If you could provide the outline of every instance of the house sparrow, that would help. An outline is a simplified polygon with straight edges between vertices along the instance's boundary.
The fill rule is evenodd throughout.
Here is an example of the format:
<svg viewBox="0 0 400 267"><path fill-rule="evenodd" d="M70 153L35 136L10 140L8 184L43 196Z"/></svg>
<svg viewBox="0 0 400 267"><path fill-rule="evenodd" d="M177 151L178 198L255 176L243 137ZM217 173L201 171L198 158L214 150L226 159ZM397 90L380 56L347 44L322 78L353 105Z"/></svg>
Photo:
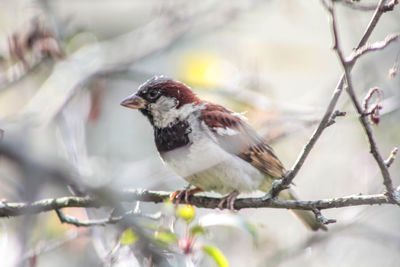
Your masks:
<svg viewBox="0 0 400 267"><path fill-rule="evenodd" d="M199 99L187 85L163 76L155 76L140 86L137 92L124 99L120 104L126 107L138 110L147 117L154 129L155 144L162 160L192 185L196 186L195 189L180 191L178 201L184 192L186 200L190 194L205 191L212 191L222 194L227 194L218 205L221 209L226 201L227 208L233 209L234 201L239 193L251 192L257 190L268 192L274 180L281 178L285 172L284 167L271 148L247 122L245 117L222 106ZM298 210L293 210L296 216L300 218L304 224L313 230L322 229L326 230L326 226L318 222L310 211ZM280 192L280 197L286 199L297 199L290 190Z"/></svg>

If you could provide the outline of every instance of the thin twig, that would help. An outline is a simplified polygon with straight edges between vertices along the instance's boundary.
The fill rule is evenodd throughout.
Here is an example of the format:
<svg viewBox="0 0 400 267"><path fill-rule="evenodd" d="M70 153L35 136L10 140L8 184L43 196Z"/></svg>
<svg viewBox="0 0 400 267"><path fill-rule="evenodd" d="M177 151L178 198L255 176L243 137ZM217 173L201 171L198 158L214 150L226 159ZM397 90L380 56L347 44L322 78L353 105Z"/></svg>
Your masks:
<svg viewBox="0 0 400 267"><path fill-rule="evenodd" d="M325 2L325 6L329 13L331 17L331 23L335 45L335 50L338 56L345 73L345 77L347 86L347 91L352 101L355 108L359 114L361 123L366 134L370 145L370 151L374 157L381 171L384 182L383 182L386 188L388 197L392 203L396 203L400 205L400 194L394 189L391 177L385 162L380 153L373 135L372 129L364 113L362 106L358 100L353 87L352 78L350 74L351 68L355 61L347 62L343 56L342 50L340 46L339 37L337 32L337 28L336 23L335 14L333 6L328 6ZM379 8L384 5L386 1L385 0L381 0L376 13L382 12Z"/></svg>
<svg viewBox="0 0 400 267"><path fill-rule="evenodd" d="M326 123L326 127L328 127L336 123L335 119L337 118L335 117L343 116L347 115L345 114L347 113L342 111L336 110L332 115L327 124Z"/></svg>
<svg viewBox="0 0 400 267"><path fill-rule="evenodd" d="M377 42L371 44L367 44L355 50L351 56L347 59L346 60L347 62L351 62L357 59L361 56L366 54L370 52L381 50L385 48L390 44L393 42L398 40L400 36L400 34L392 34L388 36L383 41Z"/></svg>
<svg viewBox="0 0 400 267"><path fill-rule="evenodd" d="M368 5L356 3L356 1L348 0L335 0L332 2L337 2L345 5L350 8L355 10L366 11L372 11L376 10L377 5ZM392 11L397 4L398 4L398 0L393 0L387 4L386 4L380 9L384 12Z"/></svg>
<svg viewBox="0 0 400 267"><path fill-rule="evenodd" d="M345 80L345 74L342 75L335 89L334 90L327 108L317 128L313 133L310 139L304 147L290 171L288 171L284 178L272 188L268 195L273 196L277 196L279 192L283 190L290 185L304 163L306 159L309 154L324 130L329 122L336 105L341 94L342 93ZM383 13L382 7L383 7L386 1L381 1L376 8L374 13L359 43L356 49L358 49L366 44L367 41L371 35ZM348 71L351 71L356 61L355 60L348 64ZM326 5L326 1L322 1L323 4Z"/></svg>
<svg viewBox="0 0 400 267"><path fill-rule="evenodd" d="M336 220L334 219L328 219L322 215L321 211L318 209L314 209L312 210L315 215L317 221L325 225L333 223L336 223Z"/></svg>
<svg viewBox="0 0 400 267"><path fill-rule="evenodd" d="M387 157L389 158L385 160L385 164L387 167L388 169L391 166L395 159L398 151L398 149L396 146L392 151L389 157Z"/></svg>
<svg viewBox="0 0 400 267"><path fill-rule="evenodd" d="M91 220L84 222L78 220L77 218L66 215L61 209L55 209L57 215L59 219L62 223L65 223L74 225L78 227L84 227L101 226L105 226L108 224L115 224L119 222L127 216L133 214L132 212L128 212L126 213L122 216L109 217L105 219Z"/></svg>

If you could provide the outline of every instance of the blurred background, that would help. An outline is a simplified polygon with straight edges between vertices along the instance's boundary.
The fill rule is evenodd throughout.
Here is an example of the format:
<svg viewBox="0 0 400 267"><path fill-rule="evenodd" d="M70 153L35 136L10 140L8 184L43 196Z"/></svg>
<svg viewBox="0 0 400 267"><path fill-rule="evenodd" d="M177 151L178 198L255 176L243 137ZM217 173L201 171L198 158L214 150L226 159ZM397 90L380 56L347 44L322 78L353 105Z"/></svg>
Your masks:
<svg viewBox="0 0 400 267"><path fill-rule="evenodd" d="M172 191L183 189L187 183L162 164L155 149L151 125L139 112L120 107L119 103L153 75L166 75L186 83L201 97L246 114L251 124L268 139L287 169L291 167L321 118L343 70L333 50L329 19L320 1L255 1L189 1L185 0L151 1L104 0L100 1L30 0L1 0L0 5L0 125L4 142L11 144L27 157L45 166L61 169L84 184L121 189L127 188ZM196 245L211 244L221 250L231 266L397 266L400 259L400 211L397 206L366 206L324 210L323 215L337 220L326 233L310 232L286 210L262 209L246 209L232 215L227 211L196 209L193 225L215 213L251 225L251 234L238 227L215 225L196 241ZM113 226L84 228L61 224L53 211L29 217L0 218L0 266L141 266L149 262L139 260L137 254L118 245L121 229ZM359 194L383 193L384 189L379 169L369 151L369 145L348 96L343 92L337 108L348 113L323 133L295 180L295 189L303 200L311 200ZM361 100L372 86L383 90L381 117L379 125L373 127L380 150L385 158L400 141L400 80L397 71L400 43L396 42L384 50L363 56L357 63L352 73L358 96ZM39 175L25 172L16 164L4 158L0 162L0 199L15 202L72 195L64 182L45 179ZM357 45L374 11L353 9L350 5L375 6L377 1L352 2L343 0L336 3L340 38L346 55ZM176 246L169 251L168 262L173 266L211 266L215 263L197 249L187 256ZM383 40L388 34L400 32L400 10L397 6L394 11L385 13L371 37L370 42ZM161 214L163 220L155 219L153 223L158 227L170 220L177 220L168 204L133 203L126 205L148 215ZM108 210L64 209L64 212L81 220L104 217ZM400 164L397 159L390 168L396 187L400 184ZM178 222L174 232L179 237L186 225Z"/></svg>

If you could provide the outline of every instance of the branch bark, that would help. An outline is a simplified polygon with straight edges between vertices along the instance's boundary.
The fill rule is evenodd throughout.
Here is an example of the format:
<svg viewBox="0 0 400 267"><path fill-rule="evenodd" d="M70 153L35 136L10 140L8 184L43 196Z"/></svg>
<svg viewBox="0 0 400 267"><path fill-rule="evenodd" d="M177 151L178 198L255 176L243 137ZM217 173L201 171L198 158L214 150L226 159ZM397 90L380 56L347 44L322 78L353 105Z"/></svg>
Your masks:
<svg viewBox="0 0 400 267"><path fill-rule="evenodd" d="M393 42L398 40L400 36L399 34L394 34L387 36L384 41L377 42L370 44L366 44L363 46L355 50L353 54L350 58L345 61L350 62L351 62L357 59L361 56L370 52L381 50L385 48L390 44Z"/></svg>
<svg viewBox="0 0 400 267"><path fill-rule="evenodd" d="M344 197L327 199L305 201L297 200L291 200L273 199L266 201L261 198L240 198L235 201L234 208L238 210L248 208L269 208L286 209L317 210L366 205L374 205L391 204L390 199L384 194L375 194L373 195L353 195ZM102 200L94 197L84 197L71 196L58 198L39 200L31 203L19 202L4 202L0 203L0 217L12 217L30 214L37 214L42 212L55 211L64 208L72 207L89 208L98 208L106 206ZM126 190L116 194L116 201L127 202L139 201L157 203L161 203L170 198L171 192L142 190ZM190 196L188 204L201 208L216 209L221 199L212 197L202 196ZM104 225L108 223L115 223L115 220L103 220L96 225Z"/></svg>

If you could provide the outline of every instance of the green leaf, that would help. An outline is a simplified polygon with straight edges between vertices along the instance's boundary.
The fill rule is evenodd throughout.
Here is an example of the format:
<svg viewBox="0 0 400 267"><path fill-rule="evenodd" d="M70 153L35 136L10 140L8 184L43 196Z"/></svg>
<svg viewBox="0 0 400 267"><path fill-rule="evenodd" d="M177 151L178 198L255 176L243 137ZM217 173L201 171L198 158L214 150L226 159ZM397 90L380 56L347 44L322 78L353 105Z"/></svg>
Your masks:
<svg viewBox="0 0 400 267"><path fill-rule="evenodd" d="M135 243L139 238L135 232L130 228L128 228L121 234L120 241L121 245L129 245Z"/></svg>
<svg viewBox="0 0 400 267"><path fill-rule="evenodd" d="M179 206L176 210L176 216L181 219L188 223L189 223L194 219L195 215L195 210L193 206L191 205L181 205L183 206Z"/></svg>
<svg viewBox="0 0 400 267"><path fill-rule="evenodd" d="M202 235L206 234L205 233L205 229L202 226L198 225L196 225L190 228L190 232L191 236Z"/></svg>
<svg viewBox="0 0 400 267"><path fill-rule="evenodd" d="M218 226L233 227L250 234L255 244L258 242L256 228L242 217L237 215L229 214L207 214L200 219L199 224L201 226L204 228L210 228L208 227Z"/></svg>
<svg viewBox="0 0 400 267"><path fill-rule="evenodd" d="M229 267L229 263L226 258L223 254L220 249L214 246L208 245L206 245L202 247L202 249L203 251L214 260L219 267Z"/></svg>
<svg viewBox="0 0 400 267"><path fill-rule="evenodd" d="M157 241L161 241L161 242L166 244L175 243L178 241L178 237L173 233L169 231L159 231L155 232L155 238Z"/></svg>

